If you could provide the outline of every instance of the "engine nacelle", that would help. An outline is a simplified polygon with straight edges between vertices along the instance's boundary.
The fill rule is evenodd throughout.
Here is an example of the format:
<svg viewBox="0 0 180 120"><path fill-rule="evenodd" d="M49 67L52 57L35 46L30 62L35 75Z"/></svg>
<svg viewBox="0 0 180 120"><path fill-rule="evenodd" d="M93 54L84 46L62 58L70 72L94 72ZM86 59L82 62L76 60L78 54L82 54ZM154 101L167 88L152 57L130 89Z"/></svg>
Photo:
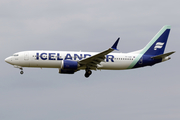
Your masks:
<svg viewBox="0 0 180 120"><path fill-rule="evenodd" d="M63 60L62 63L61 69L71 69L76 70L78 67L78 62L77 61L67 60Z"/></svg>
<svg viewBox="0 0 180 120"><path fill-rule="evenodd" d="M66 74L74 74L75 70L76 71L78 67L79 66L77 61L67 60L63 60L61 66L60 70L59 68L59 73Z"/></svg>
<svg viewBox="0 0 180 120"><path fill-rule="evenodd" d="M59 69L59 73L64 74L74 74L75 70L63 69Z"/></svg>

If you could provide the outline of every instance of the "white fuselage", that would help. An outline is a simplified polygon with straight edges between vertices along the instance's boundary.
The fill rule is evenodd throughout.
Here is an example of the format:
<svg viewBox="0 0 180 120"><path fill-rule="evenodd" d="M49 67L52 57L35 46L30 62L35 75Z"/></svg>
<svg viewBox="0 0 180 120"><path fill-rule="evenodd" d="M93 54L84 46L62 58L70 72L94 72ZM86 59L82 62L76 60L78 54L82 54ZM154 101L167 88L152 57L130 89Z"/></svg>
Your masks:
<svg viewBox="0 0 180 120"><path fill-rule="evenodd" d="M19 52L14 54L14 55L7 58L6 61L9 61L10 64L15 65L15 67L19 66L20 67L31 67L48 68L62 68L62 64L63 60L69 60L78 61L87 58L96 54L98 53L96 52L80 52L56 51L22 51L24 52ZM119 53L111 53L105 56L107 57L101 63L97 65L97 69L118 70L127 69L136 57L139 54L133 54L127 53L129 54ZM80 68L83 69L85 68Z"/></svg>

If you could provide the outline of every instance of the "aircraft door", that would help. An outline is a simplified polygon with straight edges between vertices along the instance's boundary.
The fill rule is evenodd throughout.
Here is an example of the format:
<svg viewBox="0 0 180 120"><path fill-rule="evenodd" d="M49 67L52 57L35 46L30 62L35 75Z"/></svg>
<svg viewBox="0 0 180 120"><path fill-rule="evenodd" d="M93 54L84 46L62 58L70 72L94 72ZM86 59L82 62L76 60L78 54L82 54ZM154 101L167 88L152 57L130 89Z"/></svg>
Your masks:
<svg viewBox="0 0 180 120"><path fill-rule="evenodd" d="M30 53L26 52L24 54L24 60L29 60L29 54Z"/></svg>

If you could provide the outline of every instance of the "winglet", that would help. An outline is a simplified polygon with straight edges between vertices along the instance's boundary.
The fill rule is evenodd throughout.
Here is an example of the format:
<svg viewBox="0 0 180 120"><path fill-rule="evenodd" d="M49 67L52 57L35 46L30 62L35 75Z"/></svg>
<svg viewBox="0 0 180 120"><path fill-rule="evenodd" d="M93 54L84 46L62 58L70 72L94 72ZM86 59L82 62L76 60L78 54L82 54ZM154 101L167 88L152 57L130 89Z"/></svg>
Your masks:
<svg viewBox="0 0 180 120"><path fill-rule="evenodd" d="M119 50L117 49L117 45L118 43L120 38L118 38L111 48L115 50Z"/></svg>

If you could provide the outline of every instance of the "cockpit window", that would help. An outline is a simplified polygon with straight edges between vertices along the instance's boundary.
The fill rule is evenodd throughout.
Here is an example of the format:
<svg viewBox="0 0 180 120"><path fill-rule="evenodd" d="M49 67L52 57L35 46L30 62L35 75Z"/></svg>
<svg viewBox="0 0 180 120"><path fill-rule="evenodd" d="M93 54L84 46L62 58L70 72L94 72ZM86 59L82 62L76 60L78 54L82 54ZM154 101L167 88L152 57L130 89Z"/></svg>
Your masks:
<svg viewBox="0 0 180 120"><path fill-rule="evenodd" d="M13 56L18 56L18 54L14 54Z"/></svg>

